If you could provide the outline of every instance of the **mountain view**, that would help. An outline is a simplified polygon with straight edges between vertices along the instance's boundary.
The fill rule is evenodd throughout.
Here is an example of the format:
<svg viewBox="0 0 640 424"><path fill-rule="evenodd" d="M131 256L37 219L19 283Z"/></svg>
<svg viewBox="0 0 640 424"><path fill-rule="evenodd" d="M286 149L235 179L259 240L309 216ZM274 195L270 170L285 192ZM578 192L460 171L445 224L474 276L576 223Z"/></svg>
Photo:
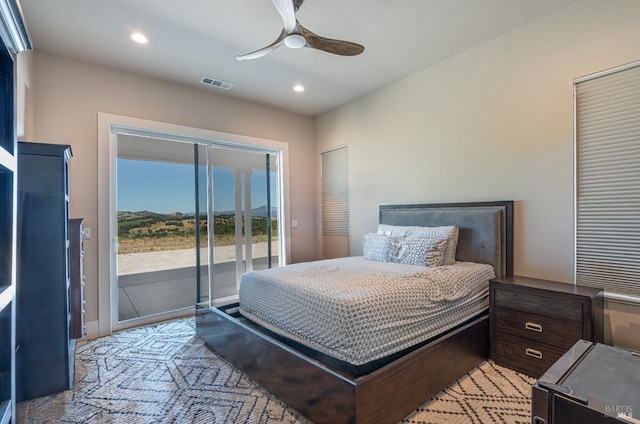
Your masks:
<svg viewBox="0 0 640 424"><path fill-rule="evenodd" d="M157 213L150 211L140 211L136 212L122 211L118 213L118 254L193 248L195 243L196 226L195 214L177 212L168 214ZM235 241L235 214L232 210L227 212L216 212L214 217L215 246L233 245ZM267 241L267 205L252 209L252 238L254 242ZM206 214L200 214L200 247L208 247L208 220ZM272 240L276 240L278 232L277 223L277 208L272 208L271 224L272 228Z"/></svg>

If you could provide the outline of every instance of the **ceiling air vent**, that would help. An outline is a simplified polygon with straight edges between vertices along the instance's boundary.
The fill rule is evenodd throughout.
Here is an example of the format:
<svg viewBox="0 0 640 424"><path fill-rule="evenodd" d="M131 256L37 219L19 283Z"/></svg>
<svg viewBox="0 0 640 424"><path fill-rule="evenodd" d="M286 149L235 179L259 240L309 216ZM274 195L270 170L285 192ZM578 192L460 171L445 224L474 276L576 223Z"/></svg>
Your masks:
<svg viewBox="0 0 640 424"><path fill-rule="evenodd" d="M233 84L205 76L201 78L201 83L215 87L226 90L230 90L233 86Z"/></svg>

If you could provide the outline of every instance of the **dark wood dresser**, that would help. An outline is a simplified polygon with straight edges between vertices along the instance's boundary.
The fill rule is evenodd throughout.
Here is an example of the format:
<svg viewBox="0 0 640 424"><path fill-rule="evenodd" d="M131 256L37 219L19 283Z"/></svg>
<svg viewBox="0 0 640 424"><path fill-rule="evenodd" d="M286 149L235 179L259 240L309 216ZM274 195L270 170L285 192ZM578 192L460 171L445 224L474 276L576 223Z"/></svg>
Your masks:
<svg viewBox="0 0 640 424"><path fill-rule="evenodd" d="M84 288L85 282L83 262L84 255L83 244L83 228L84 218L74 218L69 220L70 248L70 300L69 298L71 315L70 330L70 337L74 339L82 339L85 335L85 311Z"/></svg>
<svg viewBox="0 0 640 424"><path fill-rule="evenodd" d="M18 155L18 246L16 330L16 396L18 401L28 400L73 388L74 380L76 340L70 337L70 264L68 162L71 157L71 148L67 145L19 142Z"/></svg>
<svg viewBox="0 0 640 424"><path fill-rule="evenodd" d="M498 364L537 378L544 374L560 357L580 339L596 342L603 342L603 290L570 284L518 276L505 276L490 281L490 357Z"/></svg>

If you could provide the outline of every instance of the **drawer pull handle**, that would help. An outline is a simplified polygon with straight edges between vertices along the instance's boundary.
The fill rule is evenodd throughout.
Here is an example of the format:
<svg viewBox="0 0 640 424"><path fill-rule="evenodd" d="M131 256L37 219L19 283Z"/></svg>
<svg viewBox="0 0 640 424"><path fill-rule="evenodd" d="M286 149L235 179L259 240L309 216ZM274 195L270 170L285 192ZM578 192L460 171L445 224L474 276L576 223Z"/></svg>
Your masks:
<svg viewBox="0 0 640 424"><path fill-rule="evenodd" d="M527 356L530 356L538 359L542 359L543 357L543 353L535 349L527 348L525 352Z"/></svg>
<svg viewBox="0 0 640 424"><path fill-rule="evenodd" d="M542 325L536 323L530 322L526 322L525 327L528 330L534 331L542 333L543 332L543 328Z"/></svg>

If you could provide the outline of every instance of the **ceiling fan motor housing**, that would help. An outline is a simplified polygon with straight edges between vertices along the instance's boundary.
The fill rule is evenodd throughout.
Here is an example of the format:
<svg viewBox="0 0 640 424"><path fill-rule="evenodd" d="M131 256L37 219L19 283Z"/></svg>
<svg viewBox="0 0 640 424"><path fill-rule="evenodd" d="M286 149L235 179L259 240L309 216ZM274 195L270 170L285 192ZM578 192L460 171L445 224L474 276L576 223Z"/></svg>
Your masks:
<svg viewBox="0 0 640 424"><path fill-rule="evenodd" d="M262 57L283 45L293 49L298 49L304 47L308 47L319 50L338 55L347 56L354 56L364 52L364 47L356 43L341 40L337 40L319 36L315 34L301 25L296 18L295 14L302 5L304 0L273 0L275 6L282 18L284 23L284 27L277 39L269 45L253 52L242 55L236 56L237 60L242 61L248 59L256 59Z"/></svg>
<svg viewBox="0 0 640 424"><path fill-rule="evenodd" d="M284 44L288 47L294 49L296 49L304 47L307 43L306 39L301 35L299 34L291 34L284 38Z"/></svg>

